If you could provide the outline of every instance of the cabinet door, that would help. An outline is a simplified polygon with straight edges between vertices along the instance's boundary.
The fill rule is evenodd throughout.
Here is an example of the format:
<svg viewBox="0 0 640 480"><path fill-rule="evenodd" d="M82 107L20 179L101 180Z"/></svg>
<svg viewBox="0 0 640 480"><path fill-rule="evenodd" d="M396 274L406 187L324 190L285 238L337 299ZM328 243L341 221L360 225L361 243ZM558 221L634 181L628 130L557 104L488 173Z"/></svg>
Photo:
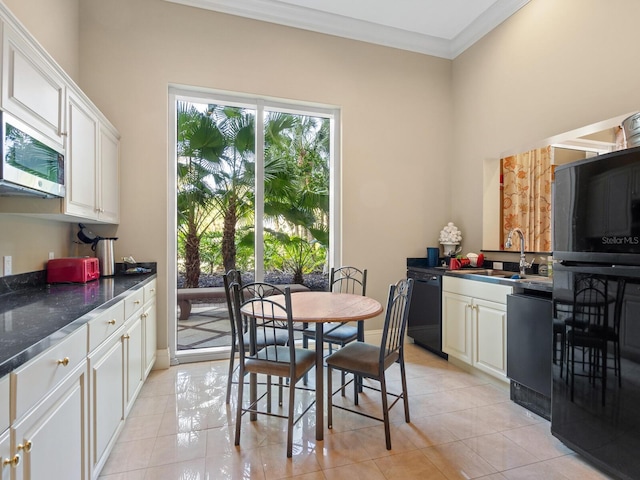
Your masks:
<svg viewBox="0 0 640 480"><path fill-rule="evenodd" d="M129 325L124 336L126 379L125 415L127 415L143 383L143 374L144 370L143 363L143 343L144 339L142 329L142 324L141 317L139 316Z"/></svg>
<svg viewBox="0 0 640 480"><path fill-rule="evenodd" d="M5 23L3 27L3 39L2 108L14 115L46 135L60 145L64 145L63 136L64 114L66 89L64 81L53 65L16 31Z"/></svg>
<svg viewBox="0 0 640 480"><path fill-rule="evenodd" d="M144 379L149 374L156 360L156 316L156 302L155 296L153 299L145 304L144 313L142 314L144 337L145 342L144 347Z"/></svg>
<svg viewBox="0 0 640 480"><path fill-rule="evenodd" d="M16 468L21 459L20 455L12 454L10 447L10 433L8 429L2 434L0 434L0 480L10 480L12 468Z"/></svg>
<svg viewBox="0 0 640 480"><path fill-rule="evenodd" d="M444 291L443 296L442 312L443 318L443 351L452 356L471 364L472 360L471 353L472 344L471 337L471 325L470 314L472 298Z"/></svg>
<svg viewBox="0 0 640 480"><path fill-rule="evenodd" d="M97 179L99 217L101 221L112 223L118 223L120 216L119 187L120 183L119 172L119 139L116 133L109 129L107 125L100 123L99 136L99 175Z"/></svg>
<svg viewBox="0 0 640 480"><path fill-rule="evenodd" d="M98 120L90 108L80 97L70 90L68 100L68 118L67 127L69 132L67 150L67 190L65 198L65 213L75 215L88 219L97 218L96 195L96 166L97 150Z"/></svg>
<svg viewBox="0 0 640 480"><path fill-rule="evenodd" d="M88 479L86 468L87 413L85 388L86 360L43 400L35 409L16 421L12 428L13 450L22 455L22 460L15 470L15 479L34 480L53 478L69 480L81 480Z"/></svg>
<svg viewBox="0 0 640 480"><path fill-rule="evenodd" d="M475 341L473 348L473 365L477 368L497 377L506 378L506 305L474 298L473 311L473 337Z"/></svg>
<svg viewBox="0 0 640 480"><path fill-rule="evenodd" d="M91 472L96 472L100 470L106 460L106 452L124 422L124 344L121 336L117 336L99 349L89 356L90 388L90 432L91 438L90 449Z"/></svg>

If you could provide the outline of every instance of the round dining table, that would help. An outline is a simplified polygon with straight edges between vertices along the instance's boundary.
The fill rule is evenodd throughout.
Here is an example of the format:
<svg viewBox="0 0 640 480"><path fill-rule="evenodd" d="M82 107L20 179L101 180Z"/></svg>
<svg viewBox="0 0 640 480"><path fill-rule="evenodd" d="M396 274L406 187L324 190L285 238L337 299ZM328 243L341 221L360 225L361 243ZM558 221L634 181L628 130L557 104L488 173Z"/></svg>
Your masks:
<svg viewBox="0 0 640 480"><path fill-rule="evenodd" d="M291 293L291 305L293 322L310 323L315 323L315 352L316 380L315 384L316 420L316 440L323 440L324 426L324 403L323 346L323 323L358 321L358 341L364 341L364 328L361 321L376 317L383 312L383 306L376 300L366 296L344 293L338 293L322 291L308 291ZM260 312L243 310L242 313L249 316L259 316ZM277 295L272 298L276 303L284 303L283 295ZM281 320L287 321L286 315L283 311Z"/></svg>

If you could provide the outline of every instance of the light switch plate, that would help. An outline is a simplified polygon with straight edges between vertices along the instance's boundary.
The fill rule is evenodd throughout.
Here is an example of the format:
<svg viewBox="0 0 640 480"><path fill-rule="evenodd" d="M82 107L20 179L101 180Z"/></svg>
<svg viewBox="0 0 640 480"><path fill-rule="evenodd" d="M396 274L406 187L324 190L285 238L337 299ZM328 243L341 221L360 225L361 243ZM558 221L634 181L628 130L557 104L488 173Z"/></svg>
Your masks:
<svg viewBox="0 0 640 480"><path fill-rule="evenodd" d="M493 269L498 270L503 270L503 262L493 262Z"/></svg>
<svg viewBox="0 0 640 480"><path fill-rule="evenodd" d="M4 276L7 276L12 274L12 257L10 256L4 256L3 259L3 266Z"/></svg>

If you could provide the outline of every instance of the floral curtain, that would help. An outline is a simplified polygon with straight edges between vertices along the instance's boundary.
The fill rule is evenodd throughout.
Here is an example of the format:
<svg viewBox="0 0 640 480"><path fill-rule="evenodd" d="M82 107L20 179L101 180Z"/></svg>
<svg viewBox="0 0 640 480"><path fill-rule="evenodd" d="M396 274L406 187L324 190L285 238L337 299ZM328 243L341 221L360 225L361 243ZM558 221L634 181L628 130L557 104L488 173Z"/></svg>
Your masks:
<svg viewBox="0 0 640 480"><path fill-rule="evenodd" d="M501 190L502 220L501 243L502 249L510 230L517 227L521 229L525 236L525 247L526 251L545 252L551 251L551 188L553 173L553 168L551 164L551 146L542 148L501 159ZM511 250L519 250L520 246L517 240Z"/></svg>

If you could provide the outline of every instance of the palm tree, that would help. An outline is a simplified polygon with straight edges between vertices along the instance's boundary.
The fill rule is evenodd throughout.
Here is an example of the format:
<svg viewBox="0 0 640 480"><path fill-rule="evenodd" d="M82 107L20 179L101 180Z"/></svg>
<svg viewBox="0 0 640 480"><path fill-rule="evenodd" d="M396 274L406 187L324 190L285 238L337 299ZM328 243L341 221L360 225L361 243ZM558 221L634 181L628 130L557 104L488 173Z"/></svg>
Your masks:
<svg viewBox="0 0 640 480"><path fill-rule="evenodd" d="M178 162L177 166L178 176L177 208L178 220L178 234L182 237L185 247L185 287L198 287L200 272L200 240L216 219L214 196L207 181L226 147L226 139L211 119L191 105L180 103L178 107Z"/></svg>

